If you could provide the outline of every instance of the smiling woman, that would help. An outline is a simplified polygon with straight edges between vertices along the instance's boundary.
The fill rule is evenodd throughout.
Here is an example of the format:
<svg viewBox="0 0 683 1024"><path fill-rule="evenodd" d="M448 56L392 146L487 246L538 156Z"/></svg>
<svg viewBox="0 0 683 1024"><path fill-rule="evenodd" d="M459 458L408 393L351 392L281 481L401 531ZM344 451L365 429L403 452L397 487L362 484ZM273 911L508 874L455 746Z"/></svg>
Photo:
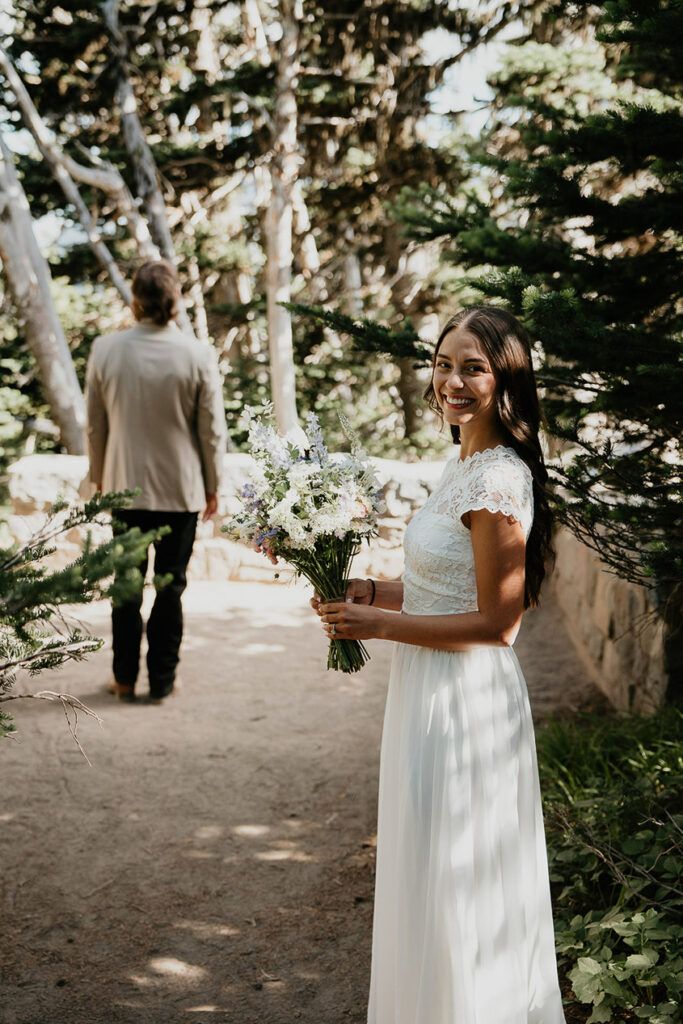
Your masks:
<svg viewBox="0 0 683 1024"><path fill-rule="evenodd" d="M528 337L519 323L503 310L479 307L462 311L446 324L437 343L427 398L460 443L460 457L449 461L439 486L409 524L405 536L406 569L400 582L351 580L345 602L315 604L328 634L359 639L375 637L396 641L382 739L376 886L369 1024L564 1024L557 974L548 875L533 728L524 679L512 648L525 608L537 603L549 546L550 519L544 487L547 476L538 437L540 418Z"/></svg>
<svg viewBox="0 0 683 1024"><path fill-rule="evenodd" d="M438 339L433 360L432 377L424 396L430 406L449 425L454 442L461 445L460 458L468 457L473 452L501 443L513 449L529 469L533 483L533 522L525 553L525 607L534 607L538 601L547 566L555 559L552 547L552 520L547 493L547 475L539 437L542 420L528 334L516 318L506 311L495 307L472 307L461 311L447 321ZM452 360L459 355L464 380L461 394L473 398L467 409L457 409L446 401L446 395L457 395L458 367Z"/></svg>
<svg viewBox="0 0 683 1024"><path fill-rule="evenodd" d="M487 356L479 339L464 328L454 327L446 333L435 358L431 387L442 416L448 424L459 428L462 423L471 423L476 416L480 419L482 428L486 420L493 438L499 433L496 405L496 380Z"/></svg>

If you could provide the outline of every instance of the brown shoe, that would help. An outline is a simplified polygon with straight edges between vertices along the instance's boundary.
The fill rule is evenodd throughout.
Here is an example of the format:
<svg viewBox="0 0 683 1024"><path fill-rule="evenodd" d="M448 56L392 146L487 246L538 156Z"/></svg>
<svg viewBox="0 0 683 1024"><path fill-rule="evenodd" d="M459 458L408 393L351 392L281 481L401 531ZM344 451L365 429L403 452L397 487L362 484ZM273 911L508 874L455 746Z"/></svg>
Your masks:
<svg viewBox="0 0 683 1024"><path fill-rule="evenodd" d="M107 690L119 700L123 702L131 703L135 701L134 687L129 685L119 684L112 676L107 685Z"/></svg>

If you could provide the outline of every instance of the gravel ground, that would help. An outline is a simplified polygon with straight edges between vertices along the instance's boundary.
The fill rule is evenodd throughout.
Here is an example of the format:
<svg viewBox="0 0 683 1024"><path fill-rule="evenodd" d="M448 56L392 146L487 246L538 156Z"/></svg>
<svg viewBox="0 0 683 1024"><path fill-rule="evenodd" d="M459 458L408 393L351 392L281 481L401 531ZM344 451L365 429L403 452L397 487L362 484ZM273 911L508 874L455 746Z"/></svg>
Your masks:
<svg viewBox="0 0 683 1024"><path fill-rule="evenodd" d="M118 703L104 691L109 672L109 651L31 682L30 689L57 689L75 694L101 716L104 724L81 718L78 735L93 766L89 766L71 738L60 709L35 700L12 703L18 734L2 743L3 799L0 805L2 873L2 971L0 979L1 1024L269 1024L340 1024L364 1021L369 973L378 756L391 645L372 641L370 666L354 677L325 672L326 644L302 587L244 583L192 583L185 597L186 630L181 671L183 690L159 707ZM542 609L528 615L516 648L526 674L536 717L572 711L596 698L565 634L561 615L549 598ZM109 635L108 607L89 607L83 620L97 635Z"/></svg>

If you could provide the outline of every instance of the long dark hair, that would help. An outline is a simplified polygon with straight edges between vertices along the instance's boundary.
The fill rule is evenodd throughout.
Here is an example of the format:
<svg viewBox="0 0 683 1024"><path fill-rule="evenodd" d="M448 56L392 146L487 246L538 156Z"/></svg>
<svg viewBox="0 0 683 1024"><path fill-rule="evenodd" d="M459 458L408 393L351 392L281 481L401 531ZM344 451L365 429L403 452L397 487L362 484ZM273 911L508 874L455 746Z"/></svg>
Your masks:
<svg viewBox="0 0 683 1024"><path fill-rule="evenodd" d="M431 408L441 414L433 385L433 374L439 349L447 333L456 328L465 329L478 338L491 364L497 384L497 411L506 443L515 450L529 468L533 479L534 519L526 547L525 608L537 605L547 566L555 560L552 542L552 515L549 504L547 485L548 475L539 438L542 417L532 362L530 339L525 329L512 314L499 307L467 307L446 321L437 342L432 363L432 377L424 396ZM450 426L454 444L460 441L460 427Z"/></svg>

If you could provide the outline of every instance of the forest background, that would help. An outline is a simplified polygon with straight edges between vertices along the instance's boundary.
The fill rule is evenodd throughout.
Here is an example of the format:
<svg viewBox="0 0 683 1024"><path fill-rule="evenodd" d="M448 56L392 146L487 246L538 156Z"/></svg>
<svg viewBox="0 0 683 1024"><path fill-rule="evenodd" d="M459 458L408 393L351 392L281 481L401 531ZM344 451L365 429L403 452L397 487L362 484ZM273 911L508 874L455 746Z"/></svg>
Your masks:
<svg viewBox="0 0 683 1024"><path fill-rule="evenodd" d="M337 413L344 412L371 454L418 459L444 450L419 399L437 326L458 307L480 301L506 304L531 331L547 420L556 513L618 575L649 587L672 631L680 621L683 542L680 511L682 111L683 6L679 0L615 0L603 3L364 0L319 3L297 0L103 2L12 0L1 13L0 73L5 89L0 112L0 244L3 342L0 389L0 457L4 466L26 450L82 452L84 370L92 338L130 323L130 277L141 259L165 257L177 262L183 285L182 325L219 352L231 445L244 445L241 407L272 398L282 428L313 409L333 446L344 446ZM560 953L575 998L590 1006L591 1021L650 1019L656 1024L680 1019L683 931L676 922L681 903L681 718L672 711L666 723L592 724L578 741L570 725L540 737ZM121 555L107 549L49 582L32 576L42 543L20 558L2 553L3 625L11 626L10 660L32 648L27 629L49 603L104 595L115 556L135 564L139 537ZM36 666L47 667L64 653L47 651ZM489 82L472 88L483 65Z"/></svg>
<svg viewBox="0 0 683 1024"><path fill-rule="evenodd" d="M562 518L622 576L657 588L663 609L681 607L676 588L683 572L680 507L681 279L681 3L626 0L602 4L527 1L479 3L359 0L323 4L271 0L48 4L42 0L15 0L3 20L0 192L7 215L0 222L0 256L3 264L2 457L6 462L34 433L36 449L82 450L84 366L94 336L129 323L130 277L142 257L177 259L185 290L181 323L219 351L231 444L243 445L242 406L272 397L281 427L314 409L332 441L342 443L337 412L343 410L372 454L422 458L436 442L420 400L429 348L446 316L464 303L502 301L522 317L531 331L555 452L556 507ZM333 311L312 318L311 306Z"/></svg>
<svg viewBox="0 0 683 1024"><path fill-rule="evenodd" d="M429 348L445 315L467 302L504 302L524 319L535 344L551 432L564 455L555 465L557 508L562 518L626 579L656 587L663 608L681 608L676 592L683 568L679 492L681 416L680 309L681 2L541 3L530 0L469 4L412 0L329 3L192 1L86 4L15 0L4 15L0 68L6 87L2 118L0 257L3 265L2 456L6 463L33 432L37 450L82 451L84 366L93 337L129 323L130 277L141 257L177 259L183 282L182 326L216 346L225 385L225 409L232 446L244 443L241 408L271 396L284 429L312 409L330 437L341 440L337 413L343 410L372 454L420 459L435 442L420 399ZM482 64L491 68L479 98L470 81ZM332 310L314 318L310 306Z"/></svg>

